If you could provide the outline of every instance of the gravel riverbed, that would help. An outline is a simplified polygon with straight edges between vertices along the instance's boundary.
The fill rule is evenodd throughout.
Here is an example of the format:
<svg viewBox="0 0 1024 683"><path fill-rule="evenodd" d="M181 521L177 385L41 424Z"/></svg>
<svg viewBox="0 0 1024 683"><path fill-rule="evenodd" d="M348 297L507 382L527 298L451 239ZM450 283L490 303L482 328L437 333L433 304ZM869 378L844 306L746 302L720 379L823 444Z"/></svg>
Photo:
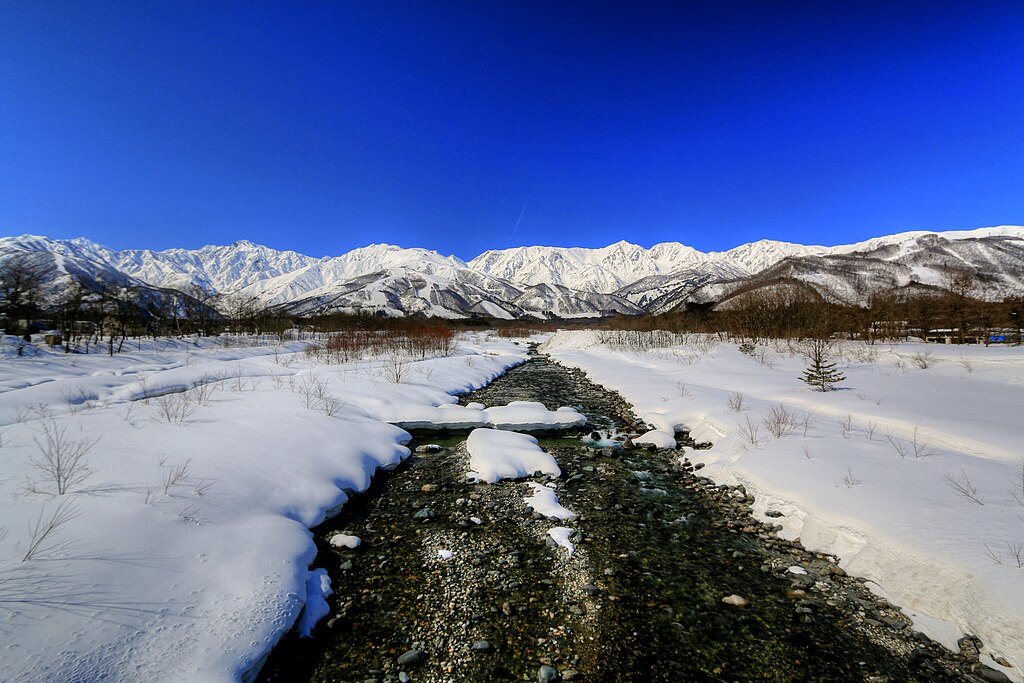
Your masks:
<svg viewBox="0 0 1024 683"><path fill-rule="evenodd" d="M684 451L592 447L577 434L540 439L559 463L563 475L528 479L554 488L562 505L579 515L571 520L546 519L523 501L532 492L524 480L475 485L466 480L468 456L462 435L418 435L412 446L439 445L437 452L417 452L394 472L377 475L371 489L350 501L340 515L314 530L319 548L317 561L333 578L332 611L309 639L287 638L270 656L259 681L559 681L956 681L1001 680L998 673L980 666L970 641L955 655L912 629L906 617L836 565L833 559L776 537L774 525L753 520L745 490L716 485L679 456L694 445L679 434ZM584 375L537 357L462 400L501 406L513 400L539 400L551 408L574 405L603 433L635 433L642 428L620 397L589 382ZM328 540L340 531L361 539L357 548L333 547ZM553 541L547 530L565 526L573 552Z"/></svg>

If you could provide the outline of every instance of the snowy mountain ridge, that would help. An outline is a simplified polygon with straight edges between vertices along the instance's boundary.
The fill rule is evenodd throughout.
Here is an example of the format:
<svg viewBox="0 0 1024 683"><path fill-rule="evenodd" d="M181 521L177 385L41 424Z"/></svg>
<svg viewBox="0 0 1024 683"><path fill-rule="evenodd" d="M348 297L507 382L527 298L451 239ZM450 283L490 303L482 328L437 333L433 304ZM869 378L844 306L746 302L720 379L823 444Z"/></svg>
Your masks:
<svg viewBox="0 0 1024 683"><path fill-rule="evenodd" d="M159 251L110 249L83 238L60 240L30 235L0 238L0 261L16 253L28 253L46 261L50 279L137 282L155 288L223 295L298 314L360 311L393 315L419 314L446 317L581 317L669 310L686 301L704 303L723 300L743 287L780 278L798 281L856 304L869 288L939 286L950 267L982 273L984 283L995 295L1024 289L1024 226L997 227L942 232L911 231L833 247L802 245L765 239L720 252L702 252L677 242L662 242L649 248L623 241L599 248L533 246L487 251L468 262L430 250L375 243L334 257L315 258L292 251L280 251L244 240L228 245Z"/></svg>

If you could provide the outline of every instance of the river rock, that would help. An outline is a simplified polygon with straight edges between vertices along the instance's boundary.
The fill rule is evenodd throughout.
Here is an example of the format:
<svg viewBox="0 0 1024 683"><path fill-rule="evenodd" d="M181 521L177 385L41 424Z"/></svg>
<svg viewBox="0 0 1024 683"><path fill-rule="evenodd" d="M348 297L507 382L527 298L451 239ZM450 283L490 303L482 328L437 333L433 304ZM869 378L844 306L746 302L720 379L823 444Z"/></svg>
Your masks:
<svg viewBox="0 0 1024 683"><path fill-rule="evenodd" d="M738 607L744 607L748 605L749 601L742 597L735 594L733 594L722 598L722 602L726 604L732 605Z"/></svg>
<svg viewBox="0 0 1024 683"><path fill-rule="evenodd" d="M399 666L407 667L413 667L422 663L427 658L427 653L419 649L413 649L408 651L407 651L398 657L397 662Z"/></svg>
<svg viewBox="0 0 1024 683"><path fill-rule="evenodd" d="M553 683L559 680L559 675L556 669L548 665L544 665L539 668L537 676L538 683Z"/></svg>

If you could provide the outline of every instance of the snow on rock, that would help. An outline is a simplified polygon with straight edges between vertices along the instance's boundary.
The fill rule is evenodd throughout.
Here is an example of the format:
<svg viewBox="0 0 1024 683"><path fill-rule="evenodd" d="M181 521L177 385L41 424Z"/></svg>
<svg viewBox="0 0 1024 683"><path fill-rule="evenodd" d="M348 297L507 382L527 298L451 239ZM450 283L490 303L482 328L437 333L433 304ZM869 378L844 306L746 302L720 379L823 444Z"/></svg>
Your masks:
<svg viewBox="0 0 1024 683"><path fill-rule="evenodd" d="M449 550L445 549L438 549L438 556L441 560L445 561L450 560L453 556L453 552Z"/></svg>
<svg viewBox="0 0 1024 683"><path fill-rule="evenodd" d="M541 449L536 438L530 435L488 428L472 430L466 442L470 457L468 477L473 480L493 483L503 479L510 479L526 477L538 471L556 477L561 474L560 468L553 457Z"/></svg>
<svg viewBox="0 0 1024 683"><path fill-rule="evenodd" d="M656 448L663 449L675 449L677 444L673 433L655 429L647 432L632 440L636 444L653 444Z"/></svg>
<svg viewBox="0 0 1024 683"><path fill-rule="evenodd" d="M516 430L522 430L565 429L586 424L587 419L574 408L570 407L561 407L554 411L548 410L542 403L527 401L513 401L505 406L499 406L488 408L483 411L490 425L497 429Z"/></svg>
<svg viewBox="0 0 1024 683"><path fill-rule="evenodd" d="M555 491L551 487L532 482L526 482L532 489L532 494L524 498L525 502L537 512L547 517L552 517L563 520L575 519L577 515L560 504Z"/></svg>
<svg viewBox="0 0 1024 683"><path fill-rule="evenodd" d="M426 406L419 404L404 404L393 407L388 421L405 429L470 429L480 427L522 431L566 429L586 424L586 418L572 407L562 407L555 411L548 410L541 402L513 401L507 405L485 408L479 402L464 406L451 403L434 406ZM444 399L451 398L445 394Z"/></svg>
<svg viewBox="0 0 1024 683"><path fill-rule="evenodd" d="M555 545L566 549L568 553L568 557L572 557L575 549L573 543L569 540L574 531L573 529L566 527L553 527L546 532L547 536L551 538Z"/></svg>
<svg viewBox="0 0 1024 683"><path fill-rule="evenodd" d="M356 536L341 533L337 533L329 538L329 543L332 547L341 548L354 549L360 546L361 542L360 538Z"/></svg>
<svg viewBox="0 0 1024 683"><path fill-rule="evenodd" d="M306 599L304 607L297 624L298 633L302 638L310 637L317 623L331 611L326 598L333 594L331 587L331 582L326 570L321 567L310 572L306 585Z"/></svg>

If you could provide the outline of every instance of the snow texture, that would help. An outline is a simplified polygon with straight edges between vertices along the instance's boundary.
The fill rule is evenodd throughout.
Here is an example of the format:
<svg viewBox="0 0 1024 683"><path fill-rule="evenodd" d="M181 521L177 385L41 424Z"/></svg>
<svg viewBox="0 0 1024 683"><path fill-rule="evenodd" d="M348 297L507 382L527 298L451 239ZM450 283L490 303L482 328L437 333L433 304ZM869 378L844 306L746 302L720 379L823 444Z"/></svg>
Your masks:
<svg viewBox="0 0 1024 683"><path fill-rule="evenodd" d="M472 480L493 483L505 479L513 479L529 476L538 471L554 477L560 476L561 471L553 457L541 449L536 438L530 435L487 428L473 429L466 442L470 456L468 477Z"/></svg>
<svg viewBox="0 0 1024 683"><path fill-rule="evenodd" d="M306 584L306 601L297 625L299 636L303 638L310 637L317 623L331 611L327 602L326 598L333 594L331 587L331 582L326 570L321 567L310 572Z"/></svg>
<svg viewBox="0 0 1024 683"><path fill-rule="evenodd" d="M596 332L560 332L541 347L562 363L585 370L594 381L620 392L644 421L667 434L685 428L697 442L711 442L711 450L686 451L686 457L705 466L700 473L722 483L742 484L755 496L754 513L783 528L782 536L799 539L809 548L838 555L845 570L863 577L912 617L917 626L956 651L957 634L974 633L986 644L986 655L1003 656L1013 664L1007 675L1019 677L1024 665L1024 570L1018 566L1024 504L1024 427L1019 416L1024 393L1024 347L945 346L910 343L891 345L838 344L833 353L847 379L836 392L813 392L799 380L806 360L786 343L759 348L754 357L739 352L736 346L693 334L677 346L641 351L602 344ZM789 415L792 425L775 438L768 429L772 409ZM918 354L931 354L932 362L922 370L913 361ZM730 409L730 394L743 393L741 410ZM679 396L678 383L685 382L687 396ZM765 516L767 510L784 514L779 518Z"/></svg>
<svg viewBox="0 0 1024 683"><path fill-rule="evenodd" d="M249 679L271 648L302 618L302 629L311 629L322 614L325 583L308 568L316 552L309 529L340 510L352 493L366 489L376 468L393 468L408 456L408 432L387 422L389 416L452 402L452 395L477 388L526 358L523 350L510 342L478 334L459 338L457 356L410 361L407 382L394 384L383 379L379 359L326 366L307 357L298 341L283 347L266 340L224 338L130 341L123 354L64 354L33 345L18 357L19 339L0 336L0 629L3 633L0 679L6 682L76 680L219 682ZM85 447L86 476L65 495L56 495L54 483L37 465L46 434L63 435L65 447ZM63 504L70 517L31 554L31 524L52 518Z"/></svg>

